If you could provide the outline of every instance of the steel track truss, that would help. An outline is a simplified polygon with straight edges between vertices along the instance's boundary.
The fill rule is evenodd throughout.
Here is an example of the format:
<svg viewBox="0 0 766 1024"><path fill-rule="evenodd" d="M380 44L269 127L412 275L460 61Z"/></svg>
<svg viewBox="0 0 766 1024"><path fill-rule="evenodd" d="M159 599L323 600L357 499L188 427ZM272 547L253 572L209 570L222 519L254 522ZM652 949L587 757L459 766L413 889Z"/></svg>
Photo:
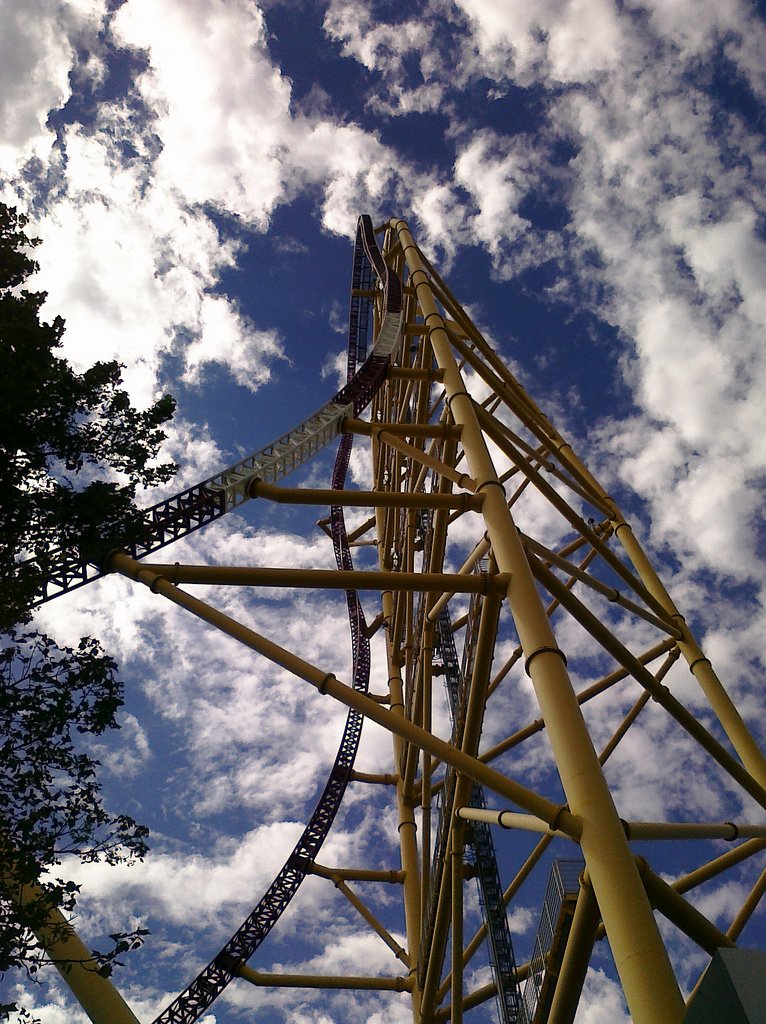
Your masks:
<svg viewBox="0 0 766 1024"><path fill-rule="evenodd" d="M342 483L349 441L342 442L333 485L330 523L355 643L353 685L346 684L306 651L292 652L192 596L194 583L240 585L257 581L257 569L152 564L134 559L143 549L112 556L107 567L145 585L350 708L351 749L364 716L391 732L394 760L373 777L359 777L346 761L334 769L327 787L366 786L389 793L398 824L385 869L365 861L341 870L316 863L317 844L293 855L283 871L324 876L347 898L405 966L398 978L281 975L247 966L249 945L212 960L228 982L307 987L392 990L409 1002L415 1024L482 1016L486 1002L512 992L508 1013L519 1014L518 989L531 972L532 937L522 938L515 959L504 952L502 907L542 907L552 860L583 860L578 892L553 972L545 977L545 1021L572 1022L593 957L617 978L634 1022L666 1024L683 1020L688 954L737 944L766 887L766 765L763 754L616 505L503 363L416 245L404 221L391 221L376 233L362 220L355 255L351 311L350 373L362 354L367 316L376 345L388 349L355 392L356 375L331 403L345 408L335 431L369 437L372 491L347 491ZM346 503L368 508L373 518L353 536L375 540L380 611L368 627L350 583L356 578L338 511ZM261 486L272 481L254 464L203 486L232 507L249 495L304 503L312 492ZM734 881L747 895L729 922L711 921L694 905L698 889L715 880ZM357 672L368 660L365 638L378 627L385 651L388 692L373 698L358 683ZM639 820L628 783L632 742L646 747L641 784L666 815L663 821ZM708 819L689 789L673 785L673 771L709 775L724 821ZM387 901L362 903L347 883L355 879L399 885L402 896L398 918ZM493 907L482 921L465 901L466 877L482 870ZM707 706L698 717L674 690L685 661ZM454 671L461 646L465 657L447 701L434 678ZM294 569L284 578L292 588L316 585L310 571ZM677 866L672 883L659 875L671 849ZM162 1021L193 1021L201 1000L184 1016L160 1016ZM655 911L674 924L672 932L658 929ZM293 883L280 875L272 887L279 895ZM482 961L486 932L497 947ZM332 814L317 823L317 835L326 835ZM93 1020L133 1021L126 1013ZM733 843L725 852L711 843L723 838ZM370 420L355 419L369 401Z"/></svg>

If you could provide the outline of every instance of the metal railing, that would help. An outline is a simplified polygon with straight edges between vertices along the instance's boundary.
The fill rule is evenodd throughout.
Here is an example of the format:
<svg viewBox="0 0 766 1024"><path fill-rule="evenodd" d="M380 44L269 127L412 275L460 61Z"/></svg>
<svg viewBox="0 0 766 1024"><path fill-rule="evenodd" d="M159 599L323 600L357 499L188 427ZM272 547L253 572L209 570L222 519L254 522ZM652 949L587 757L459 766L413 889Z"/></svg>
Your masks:
<svg viewBox="0 0 766 1024"><path fill-rule="evenodd" d="M585 865L582 860L555 860L552 866L530 964L530 969L524 989L521 1004L520 1024L534 1024L545 1019L552 999L559 968L571 926L572 918L580 887L579 879Z"/></svg>

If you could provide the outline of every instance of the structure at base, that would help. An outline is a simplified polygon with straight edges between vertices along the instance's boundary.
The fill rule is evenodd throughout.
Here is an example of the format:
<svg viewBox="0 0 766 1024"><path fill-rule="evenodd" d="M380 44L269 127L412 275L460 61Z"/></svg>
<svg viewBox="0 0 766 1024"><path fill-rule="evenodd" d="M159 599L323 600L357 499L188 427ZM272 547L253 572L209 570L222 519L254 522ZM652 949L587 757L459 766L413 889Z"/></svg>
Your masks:
<svg viewBox="0 0 766 1024"><path fill-rule="evenodd" d="M80 585L104 571L120 572L185 609L349 708L348 728L320 804L284 870L224 950L200 954L210 962L156 1021L165 1024L196 1021L228 983L380 991L410 1002L414 1024L462 1020L495 997L502 1022L563 1024L574 1019L594 950L608 950L635 1024L677 1024L686 1012L660 914L706 956L734 946L766 889L766 760L616 505L483 337L399 219L376 229L362 217L356 243L351 305L349 384L319 412L266 450L150 511L145 535L99 568L80 565L76 554L65 554L45 596ZM147 559L154 550L252 498L330 507L338 570L171 565ZM309 873L330 880L401 963L397 976L368 977L363 964L350 976L280 975L261 969L264 940ZM334 665L317 665L192 596L193 585L345 589L356 652L353 686L336 677ZM715 775L722 820L710 821L682 809L668 821L631 820L619 758L648 719L663 742L683 744L690 767ZM324 867L317 855L348 785L388 792L397 817L397 861ZM275 482L339 434L367 442L374 484L369 491L346 489L339 469L330 490L293 489ZM733 871L751 875L743 902L724 932L695 907L694 890ZM372 719L392 734L393 760L373 776L353 772L353 755L361 718ZM514 951L506 916L520 900L543 911L538 947L527 963ZM387 693L370 696L358 670L366 637L378 630L385 637ZM708 705L698 718L663 682L678 659L685 660ZM401 893L401 944L388 921L390 897L379 911L354 890L355 881L392 887ZM102 1012L75 968L68 977L87 1011L98 1024L136 1021L130 1010ZM467 886L478 878L484 924L473 935L464 928ZM659 873L670 845L684 849L688 868L670 884ZM343 507L367 508L367 521L348 536L339 516ZM378 566L354 569L349 550L370 541ZM485 980L470 986L487 935ZM368 600L368 627L355 592L378 593L377 607ZM752 820L739 820L742 803L760 809ZM712 842L724 839L732 844L723 854ZM666 782L657 762L655 785Z"/></svg>

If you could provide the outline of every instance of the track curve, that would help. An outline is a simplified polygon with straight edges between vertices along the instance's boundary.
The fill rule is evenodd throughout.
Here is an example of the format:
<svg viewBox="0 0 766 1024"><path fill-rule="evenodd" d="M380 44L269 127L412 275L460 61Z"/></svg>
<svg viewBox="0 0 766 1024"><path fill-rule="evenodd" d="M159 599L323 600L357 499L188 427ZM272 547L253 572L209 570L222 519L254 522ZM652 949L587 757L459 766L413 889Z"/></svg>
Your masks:
<svg viewBox="0 0 766 1024"><path fill-rule="evenodd" d="M238 967L252 956L289 904L311 868L337 814L351 774L361 735L363 716L353 710L348 713L342 739L325 788L310 819L292 853L256 907L222 949L179 996L155 1018L153 1024L194 1024L236 975ZM388 363L401 335L401 283L389 270L379 251L370 218L363 215L359 220L355 245L349 329L347 384L307 424L335 405L342 409L335 437L344 416L362 411L382 384ZM370 649L363 609L355 591L348 590L346 596L352 643L354 689L366 691L369 683ZM248 479L263 478L257 455L197 487L205 487L225 503L224 512L246 500L246 485L240 481L247 467ZM357 371L357 361L365 353L371 302L368 294L373 272L383 289L383 316L373 350ZM331 532L338 569L353 569L342 508L334 505L331 510ZM349 434L342 436L333 472L332 485L335 490L344 488L353 439Z"/></svg>
<svg viewBox="0 0 766 1024"><path fill-rule="evenodd" d="M379 249L370 217L362 214L358 222L355 244L349 331L356 330L369 297L353 293L368 291L374 273L383 293L383 317L372 350L342 388L318 410L281 437L214 476L144 510L144 523L139 537L121 541L119 546L133 557L139 559L223 516L249 499L248 486L255 479L272 483L284 477L313 456L338 436L345 417L358 415L370 402L382 383L390 357L401 337L402 289L399 277L390 273ZM81 587L105 575L101 566L89 560L76 549L54 548L39 558L31 559L24 564L38 566L41 576L40 591L31 605L36 606Z"/></svg>

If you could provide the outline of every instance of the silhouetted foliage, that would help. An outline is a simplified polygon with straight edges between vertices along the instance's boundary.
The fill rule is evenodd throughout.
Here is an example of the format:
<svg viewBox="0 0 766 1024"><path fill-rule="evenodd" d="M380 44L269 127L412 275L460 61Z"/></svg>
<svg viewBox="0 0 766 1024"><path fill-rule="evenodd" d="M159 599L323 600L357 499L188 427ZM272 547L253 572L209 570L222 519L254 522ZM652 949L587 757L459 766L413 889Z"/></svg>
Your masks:
<svg viewBox="0 0 766 1024"><path fill-rule="evenodd" d="M96 775L97 762L83 752L75 734L99 735L118 726L114 715L122 704L122 687L116 675L116 664L92 638L83 638L76 649L60 649L45 635L12 631L0 654L0 820L3 826L0 842L10 857L3 857L3 880L6 898L0 905L0 973L18 967L33 975L47 958L31 934L45 922L51 908L72 911L78 888L73 882L55 875L63 857L74 856L83 861L130 862L145 856L148 830L126 815L110 815L103 805ZM111 952L95 955L102 973L110 973L113 959L130 948L137 936L120 933ZM34 885L45 872L47 880Z"/></svg>
<svg viewBox="0 0 766 1024"><path fill-rule="evenodd" d="M29 618L29 606L39 586L47 551L53 546L68 546L91 560L123 539L138 536L142 520L134 505L136 487L167 481L175 470L174 464L153 462L165 435L160 427L174 414L174 400L166 395L144 412L135 409L121 386L121 366L116 362L98 362L79 374L58 354L65 325L60 316L49 323L41 322L39 313L46 294L27 291L22 286L38 267L27 251L37 243L25 235L26 218L0 203L0 483L3 489L0 510L0 627L5 628ZM36 562L24 562L24 556L35 556Z"/></svg>
<svg viewBox="0 0 766 1024"><path fill-rule="evenodd" d="M136 411L121 385L121 366L115 362L99 362L78 374L59 353L64 321L40 322L40 310L46 295L22 288L37 267L29 253L36 243L25 234L26 218L0 203L0 701L0 974L16 968L32 978L50 957L33 936L46 921L48 940L57 938L48 921L51 910L73 911L79 886L63 876L67 856L84 861L130 862L145 855L147 829L125 815L113 815L104 807L97 775L98 762L89 756L83 741L118 727L115 716L123 701L115 663L92 638L83 638L76 649L60 647L41 633L22 631L17 624L29 622L49 549L63 545L92 560L124 538L137 537L143 520L134 503L136 487L166 481L176 467L154 461L164 437L161 427L172 416L175 401L166 395L144 412ZM145 930L110 935L113 945L105 952L93 951L90 968L108 976L122 954L142 943ZM26 1011L0 1004L0 1021L16 1009L20 1020L33 1021Z"/></svg>

